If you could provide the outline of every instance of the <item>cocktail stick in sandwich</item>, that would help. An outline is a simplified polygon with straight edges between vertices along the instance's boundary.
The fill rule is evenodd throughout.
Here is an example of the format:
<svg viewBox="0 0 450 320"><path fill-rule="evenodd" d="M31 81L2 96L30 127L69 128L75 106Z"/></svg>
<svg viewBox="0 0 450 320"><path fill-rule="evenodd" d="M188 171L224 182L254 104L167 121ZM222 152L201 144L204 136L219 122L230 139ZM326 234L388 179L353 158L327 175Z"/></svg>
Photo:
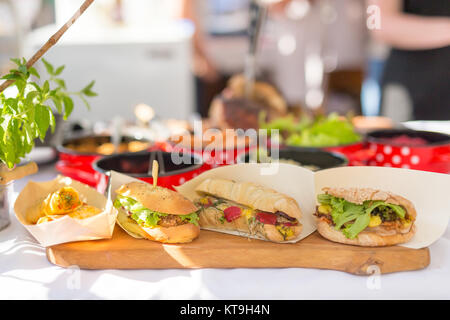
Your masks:
<svg viewBox="0 0 450 320"><path fill-rule="evenodd" d="M278 242L294 239L300 234L302 226L299 221L301 217L301 211L296 201L292 198L263 186L247 182L238 182L221 179L206 179L195 188L200 197L194 201L201 208L199 216L200 227L217 230L226 230L237 231L240 235L255 236L271 241Z"/></svg>
<svg viewBox="0 0 450 320"><path fill-rule="evenodd" d="M116 192L118 195L113 205L119 210L117 221L120 226L131 235L137 238L142 238L167 243L183 243L190 242L198 236L200 229L198 225L198 210L194 204L177 192L161 187L142 182L133 182L122 185Z"/></svg>
<svg viewBox="0 0 450 320"><path fill-rule="evenodd" d="M410 201L398 195L388 192L367 188L323 188L324 193L317 196L319 204L315 213L318 224L318 232L327 239L337 242L348 244L364 246L382 246L393 245L407 242L414 236L415 228L416 210Z"/></svg>

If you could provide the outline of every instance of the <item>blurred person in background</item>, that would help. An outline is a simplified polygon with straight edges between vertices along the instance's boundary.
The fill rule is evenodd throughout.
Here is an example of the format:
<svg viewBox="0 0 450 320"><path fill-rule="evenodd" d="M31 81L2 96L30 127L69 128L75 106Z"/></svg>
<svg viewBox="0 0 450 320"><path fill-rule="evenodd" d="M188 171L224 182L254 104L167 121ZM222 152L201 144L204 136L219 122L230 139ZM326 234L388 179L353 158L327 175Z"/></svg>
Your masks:
<svg viewBox="0 0 450 320"><path fill-rule="evenodd" d="M430 1L416 0L370 0L369 4L377 6L380 10L380 28L371 30L375 39L392 47L384 68L383 79L382 114L391 118L396 121L419 120L450 120L450 0L434 0Z"/></svg>
<svg viewBox="0 0 450 320"><path fill-rule="evenodd" d="M314 110L321 108L324 111L331 112L335 111L344 114L348 112L360 113L360 93L366 59L366 44L367 34L364 27L365 21L365 4L359 0L284 0L270 7L267 26L268 37L262 44L261 52L263 63L268 70L272 78L283 94L289 105Z"/></svg>
<svg viewBox="0 0 450 320"><path fill-rule="evenodd" d="M350 110L359 112L359 96L365 59L366 38L364 4L359 0L280 0L265 2L269 7L266 21L261 32L257 57L258 79L269 82L278 88L290 106L304 106L315 108L322 106L326 100L327 105L334 111L345 113ZM250 0L183 0L183 17L193 20L197 30L194 37L195 59L200 114L206 116L211 100L225 85L228 78L234 74L243 72L246 53L248 49L247 30L249 23L249 10ZM330 100L327 91L331 88L333 92ZM331 75L331 86L327 86Z"/></svg>
<svg viewBox="0 0 450 320"><path fill-rule="evenodd" d="M196 81L197 110L201 116L206 117L212 100L226 85L228 78L234 74L243 72L245 55L247 50L247 31L249 20L248 15L250 0L180 0L180 18L191 20L195 26L195 30L193 38L193 69Z"/></svg>

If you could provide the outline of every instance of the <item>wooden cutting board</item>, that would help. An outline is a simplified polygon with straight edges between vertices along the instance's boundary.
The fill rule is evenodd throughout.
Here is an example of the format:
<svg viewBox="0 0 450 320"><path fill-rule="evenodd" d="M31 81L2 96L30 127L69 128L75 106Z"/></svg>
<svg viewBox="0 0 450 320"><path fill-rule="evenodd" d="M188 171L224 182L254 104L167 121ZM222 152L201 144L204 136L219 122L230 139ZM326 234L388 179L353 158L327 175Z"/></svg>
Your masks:
<svg viewBox="0 0 450 320"><path fill-rule="evenodd" d="M67 267L75 265L83 269L158 269L181 268L281 268L294 267L328 269L343 271L354 274L365 275L373 274L373 268L367 268L374 265L379 267L381 273L387 273L422 269L428 266L430 262L430 256L428 248L418 249L411 249L399 246L395 246L380 248L361 247L334 243L323 238L316 232L296 244L279 244L209 231L202 230L199 238L191 243L182 245L166 244L132 238L120 228L116 226L112 239L66 243L47 248L47 256L50 262L63 267Z"/></svg>

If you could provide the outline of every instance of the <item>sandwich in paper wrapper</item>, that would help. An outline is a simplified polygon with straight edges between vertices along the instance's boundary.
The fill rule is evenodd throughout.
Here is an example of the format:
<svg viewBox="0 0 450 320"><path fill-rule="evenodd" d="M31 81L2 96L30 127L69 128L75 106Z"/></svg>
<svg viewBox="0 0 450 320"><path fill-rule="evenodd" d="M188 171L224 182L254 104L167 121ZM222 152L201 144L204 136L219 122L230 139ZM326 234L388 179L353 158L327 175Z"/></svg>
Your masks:
<svg viewBox="0 0 450 320"><path fill-rule="evenodd" d="M211 181L221 184L227 198L233 200L233 194L241 194L241 191L233 193L243 188L234 188L241 182L251 182L274 190L295 199L301 211L299 221L302 226L301 232L294 238L283 242L288 243L298 242L316 230L319 223L321 235L332 241L355 245L372 246L398 245L415 249L427 247L440 238L447 228L450 215L450 175L406 169L379 167L345 167L322 170L315 172L290 164L279 163L275 173L267 174L271 170L268 164L258 164L239 164L221 167L210 170L176 188L182 194L194 202L204 190L214 195L219 194L211 188ZM400 230L402 234L384 237L375 232L373 236L366 235L371 230L378 230L382 227L368 227L361 232L361 237L356 238L351 231L359 232L356 224L345 233L339 232L317 219L317 208L322 204L319 200L325 192L333 194L332 190L344 190L347 194L339 195L345 198L356 190L362 194L369 191L378 197L366 199L373 206L361 216L363 221L364 216L371 217L375 214L382 214L380 208L388 209L393 208L398 210L399 204L407 210L403 220L409 231ZM264 238L233 230L226 230L217 223L211 227L200 225L203 229L265 240ZM400 223L397 221L389 221L385 224ZM361 203L360 207L367 209ZM349 240L346 235L355 240ZM364 241L363 236L369 240ZM207 184L208 188L203 187Z"/></svg>
<svg viewBox="0 0 450 320"><path fill-rule="evenodd" d="M113 233L117 215L117 211L106 197L91 187L67 177L59 176L53 180L45 182L36 182L30 181L20 193L17 198L14 207L16 216L19 221L36 239L39 243L45 247L68 242L111 238Z"/></svg>

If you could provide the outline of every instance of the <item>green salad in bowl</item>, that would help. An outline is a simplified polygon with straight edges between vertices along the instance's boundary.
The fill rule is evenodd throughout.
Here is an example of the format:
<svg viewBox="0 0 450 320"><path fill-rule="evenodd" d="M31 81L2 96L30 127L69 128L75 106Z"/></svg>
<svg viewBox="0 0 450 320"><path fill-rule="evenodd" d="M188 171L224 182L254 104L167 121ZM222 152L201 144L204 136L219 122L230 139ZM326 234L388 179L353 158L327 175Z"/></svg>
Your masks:
<svg viewBox="0 0 450 320"><path fill-rule="evenodd" d="M269 130L269 135L271 130L279 130L281 135L282 143L290 146L311 147L329 147L357 143L363 139L355 130L350 120L342 117L335 113L325 116L320 116L314 119L310 117L304 116L297 120L292 114L285 117L279 118L269 122L265 122L263 115L260 119L260 128Z"/></svg>

